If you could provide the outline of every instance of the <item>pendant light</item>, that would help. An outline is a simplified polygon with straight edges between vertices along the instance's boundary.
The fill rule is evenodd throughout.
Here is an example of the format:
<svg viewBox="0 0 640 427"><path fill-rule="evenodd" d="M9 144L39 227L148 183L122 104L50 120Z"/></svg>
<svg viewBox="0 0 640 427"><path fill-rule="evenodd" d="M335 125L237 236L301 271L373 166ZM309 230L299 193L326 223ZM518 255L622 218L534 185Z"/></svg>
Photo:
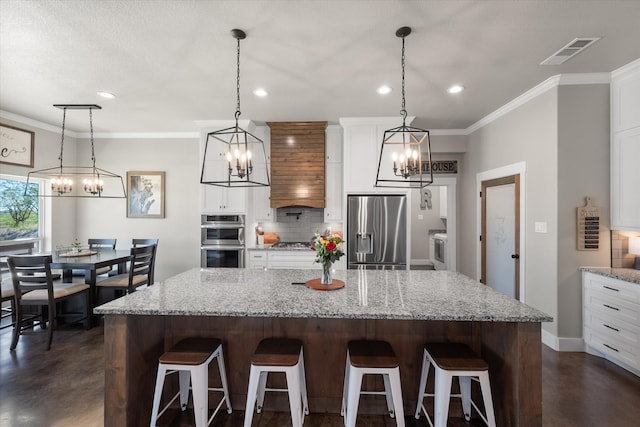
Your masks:
<svg viewBox="0 0 640 427"><path fill-rule="evenodd" d="M383 137L376 179L376 187L415 188L423 188L433 183L433 176L431 164L431 156L429 131L412 127L406 125L407 112L405 106L405 38L412 32L410 27L401 27L396 32L396 36L402 39L402 100L400 113L402 117L402 126L386 130Z"/></svg>
<svg viewBox="0 0 640 427"><path fill-rule="evenodd" d="M63 110L62 130L60 146L59 166L30 172L28 173L25 193L32 175L41 176L51 181L51 193L45 192L40 196L63 197L108 198L127 198L123 180L121 176L97 167L94 146L93 119L92 111L101 109L100 105L90 104L54 104L55 107ZM67 110L89 110L91 154L92 166L64 166L64 147L66 118Z"/></svg>
<svg viewBox="0 0 640 427"><path fill-rule="evenodd" d="M238 121L241 114L240 107L240 40L246 39L246 33L239 29L232 29L231 34L237 41L237 68L236 89L237 99L235 117L235 126L207 133L206 139L200 181L203 184L225 187L250 187L269 186L270 182L267 168L266 153L263 141L249 132L239 127Z"/></svg>

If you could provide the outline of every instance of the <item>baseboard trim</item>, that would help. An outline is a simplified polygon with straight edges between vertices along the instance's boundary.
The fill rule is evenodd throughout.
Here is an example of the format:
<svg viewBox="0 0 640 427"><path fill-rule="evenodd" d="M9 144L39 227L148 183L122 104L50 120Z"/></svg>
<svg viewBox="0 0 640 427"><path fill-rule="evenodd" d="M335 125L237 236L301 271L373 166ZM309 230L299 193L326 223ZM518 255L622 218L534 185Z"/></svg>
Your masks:
<svg viewBox="0 0 640 427"><path fill-rule="evenodd" d="M585 352L585 346L584 342L582 338L560 338L547 331L542 330L542 343L546 345L556 351L565 352Z"/></svg>

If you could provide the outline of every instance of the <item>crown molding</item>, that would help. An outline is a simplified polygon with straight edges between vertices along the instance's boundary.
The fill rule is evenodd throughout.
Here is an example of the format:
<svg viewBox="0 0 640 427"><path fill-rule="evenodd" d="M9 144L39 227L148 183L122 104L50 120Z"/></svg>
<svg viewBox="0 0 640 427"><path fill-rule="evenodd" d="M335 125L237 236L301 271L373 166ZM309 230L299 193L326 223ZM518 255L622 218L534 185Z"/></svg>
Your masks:
<svg viewBox="0 0 640 427"><path fill-rule="evenodd" d="M612 77L613 78L617 78L627 73L632 73L636 71L636 70L640 70L640 58L634 61L619 68L615 70L611 73Z"/></svg>
<svg viewBox="0 0 640 427"><path fill-rule="evenodd" d="M465 129L465 134L468 135L496 120L551 89L563 85L580 85L603 84L609 84L611 80L611 73L606 72L604 73L580 73L560 74L550 77L544 81L478 121Z"/></svg>
<svg viewBox="0 0 640 427"><path fill-rule="evenodd" d="M200 139L200 132L116 132L114 133L94 133L94 139ZM90 133L78 133L77 138L90 138Z"/></svg>
<svg viewBox="0 0 640 427"><path fill-rule="evenodd" d="M2 118L16 122L25 125L56 133L61 133L62 129L59 127L23 116L6 111L0 109L0 118ZM77 133L73 131L65 130L65 135L73 137L77 137Z"/></svg>

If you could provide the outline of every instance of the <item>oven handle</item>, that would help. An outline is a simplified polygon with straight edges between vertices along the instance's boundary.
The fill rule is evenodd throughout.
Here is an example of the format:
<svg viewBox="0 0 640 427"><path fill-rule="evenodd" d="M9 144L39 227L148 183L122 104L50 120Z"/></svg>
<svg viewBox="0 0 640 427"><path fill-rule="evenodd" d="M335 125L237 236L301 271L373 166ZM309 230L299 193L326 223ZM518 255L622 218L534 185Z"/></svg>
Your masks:
<svg viewBox="0 0 640 427"><path fill-rule="evenodd" d="M232 223L210 223L206 224L202 224L201 227L203 229L243 229L246 227L242 224Z"/></svg>
<svg viewBox="0 0 640 427"><path fill-rule="evenodd" d="M202 250L243 250L246 248L242 245L204 245L199 248Z"/></svg>

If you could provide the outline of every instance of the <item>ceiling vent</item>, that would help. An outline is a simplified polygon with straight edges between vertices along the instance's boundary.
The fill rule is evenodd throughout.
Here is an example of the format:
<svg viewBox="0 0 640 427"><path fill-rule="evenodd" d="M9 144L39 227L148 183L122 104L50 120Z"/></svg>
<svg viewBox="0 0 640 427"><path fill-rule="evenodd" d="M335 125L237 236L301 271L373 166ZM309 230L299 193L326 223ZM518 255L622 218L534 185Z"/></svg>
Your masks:
<svg viewBox="0 0 640 427"><path fill-rule="evenodd" d="M563 47L551 56L543 61L540 65L559 65L576 55L599 40L601 37L592 37L590 38L577 38L572 41Z"/></svg>

